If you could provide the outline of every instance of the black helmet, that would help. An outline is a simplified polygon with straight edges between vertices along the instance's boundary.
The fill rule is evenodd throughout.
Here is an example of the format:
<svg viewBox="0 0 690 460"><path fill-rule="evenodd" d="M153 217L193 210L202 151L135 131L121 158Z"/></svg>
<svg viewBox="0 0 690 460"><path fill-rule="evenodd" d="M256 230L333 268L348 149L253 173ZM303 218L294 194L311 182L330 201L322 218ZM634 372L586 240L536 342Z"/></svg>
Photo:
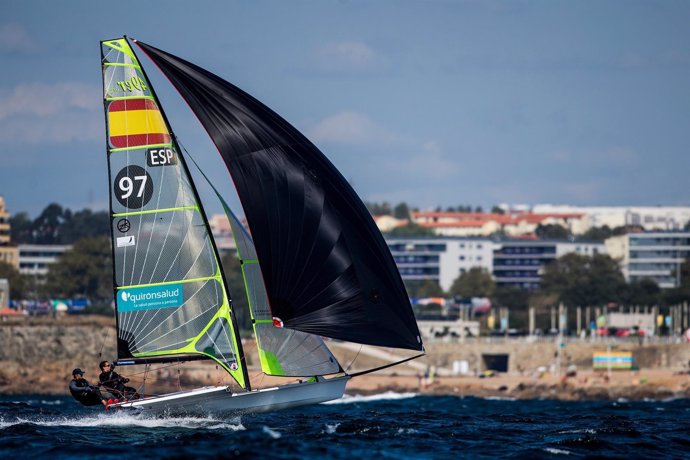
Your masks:
<svg viewBox="0 0 690 460"><path fill-rule="evenodd" d="M72 372L72 374L73 376L77 374L84 375L85 372L83 371L79 368L75 368Z"/></svg>

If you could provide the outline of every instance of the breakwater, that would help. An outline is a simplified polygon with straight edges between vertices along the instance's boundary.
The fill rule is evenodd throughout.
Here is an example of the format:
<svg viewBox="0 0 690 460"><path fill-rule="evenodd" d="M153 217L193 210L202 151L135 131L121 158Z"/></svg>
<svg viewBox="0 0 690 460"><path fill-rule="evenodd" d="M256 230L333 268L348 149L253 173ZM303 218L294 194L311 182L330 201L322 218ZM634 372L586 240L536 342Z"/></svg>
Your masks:
<svg viewBox="0 0 690 460"><path fill-rule="evenodd" d="M559 342L554 339L531 340L527 338L477 338L458 343L427 343L427 355L410 363L394 367L366 378L354 379L348 388L365 392L382 391L391 388L446 393L485 395L510 393L518 397L558 397L569 400L569 394L557 395L566 384L584 388L578 398L588 399L588 391L599 399L606 396L627 397L613 387L629 386L634 389L632 397L645 397L659 393L649 385L657 383L667 389L664 394L684 394L689 380L690 344L685 342L596 341L573 339ZM110 318L94 316L55 318L27 318L17 321L0 323L0 393L25 393L66 394L72 368L79 367L85 369L89 380L97 380L97 362L116 357L114 321ZM197 362L182 368L161 366L148 376L150 382L172 389L201 385L230 383L225 374L212 363ZM328 343L345 368L354 360L352 371L378 366L395 358L390 351L361 349L336 342ZM609 377L592 371L592 353L609 350L630 351L640 372L620 371ZM508 372L493 378L480 378L487 365L484 355L505 355ZM272 384L276 381L262 376L252 352L252 341L247 341L245 346L251 377L261 376L259 386ZM578 377L565 381L560 380L569 365L576 365ZM437 378L431 384L423 383L421 377L432 367ZM458 370L457 362L464 362L465 376L452 375ZM593 388L599 385L608 390L604 392ZM128 374L135 371L129 368L121 372ZM555 363L560 363L560 369L555 371Z"/></svg>

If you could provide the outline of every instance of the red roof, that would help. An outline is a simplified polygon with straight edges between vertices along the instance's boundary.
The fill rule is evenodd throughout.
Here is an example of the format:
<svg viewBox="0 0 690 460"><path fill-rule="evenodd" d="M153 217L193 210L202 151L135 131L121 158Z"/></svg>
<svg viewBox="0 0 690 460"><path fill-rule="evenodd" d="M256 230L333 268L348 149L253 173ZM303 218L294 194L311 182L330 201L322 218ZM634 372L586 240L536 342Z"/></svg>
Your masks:
<svg viewBox="0 0 690 460"><path fill-rule="evenodd" d="M473 221L467 221L445 222L422 222L418 223L419 226L426 227L481 227L490 222L490 220L477 220Z"/></svg>

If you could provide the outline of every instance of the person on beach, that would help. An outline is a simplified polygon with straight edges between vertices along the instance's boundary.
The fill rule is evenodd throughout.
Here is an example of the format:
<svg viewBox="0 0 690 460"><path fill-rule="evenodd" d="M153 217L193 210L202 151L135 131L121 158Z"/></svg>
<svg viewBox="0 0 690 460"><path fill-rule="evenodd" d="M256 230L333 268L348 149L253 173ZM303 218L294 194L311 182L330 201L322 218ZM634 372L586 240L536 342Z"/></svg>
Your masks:
<svg viewBox="0 0 690 460"><path fill-rule="evenodd" d="M102 396L98 387L89 384L87 380L83 378L84 372L79 368L77 368L72 371L73 378L69 385L70 392L75 399L85 406L91 406L101 404L107 407L107 402Z"/></svg>
<svg viewBox="0 0 690 460"><path fill-rule="evenodd" d="M137 399L140 397L135 388L124 385L129 382L128 378L121 376L113 370L113 365L107 361L103 361L98 365L102 372L99 376L100 385L104 387L108 392L112 394L114 398L129 400L133 399Z"/></svg>

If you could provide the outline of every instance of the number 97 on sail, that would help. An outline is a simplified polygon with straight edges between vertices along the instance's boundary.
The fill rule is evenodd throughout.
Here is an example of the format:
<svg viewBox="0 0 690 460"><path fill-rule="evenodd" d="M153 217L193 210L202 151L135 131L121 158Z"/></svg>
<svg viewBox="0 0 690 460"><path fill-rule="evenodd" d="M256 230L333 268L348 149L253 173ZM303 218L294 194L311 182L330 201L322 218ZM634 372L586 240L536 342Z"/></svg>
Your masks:
<svg viewBox="0 0 690 460"><path fill-rule="evenodd" d="M139 166L133 165L129 165L118 172L114 181L114 195L120 204L126 208L131 209L140 209L148 203L153 194L153 182L151 177L145 169Z"/></svg>

